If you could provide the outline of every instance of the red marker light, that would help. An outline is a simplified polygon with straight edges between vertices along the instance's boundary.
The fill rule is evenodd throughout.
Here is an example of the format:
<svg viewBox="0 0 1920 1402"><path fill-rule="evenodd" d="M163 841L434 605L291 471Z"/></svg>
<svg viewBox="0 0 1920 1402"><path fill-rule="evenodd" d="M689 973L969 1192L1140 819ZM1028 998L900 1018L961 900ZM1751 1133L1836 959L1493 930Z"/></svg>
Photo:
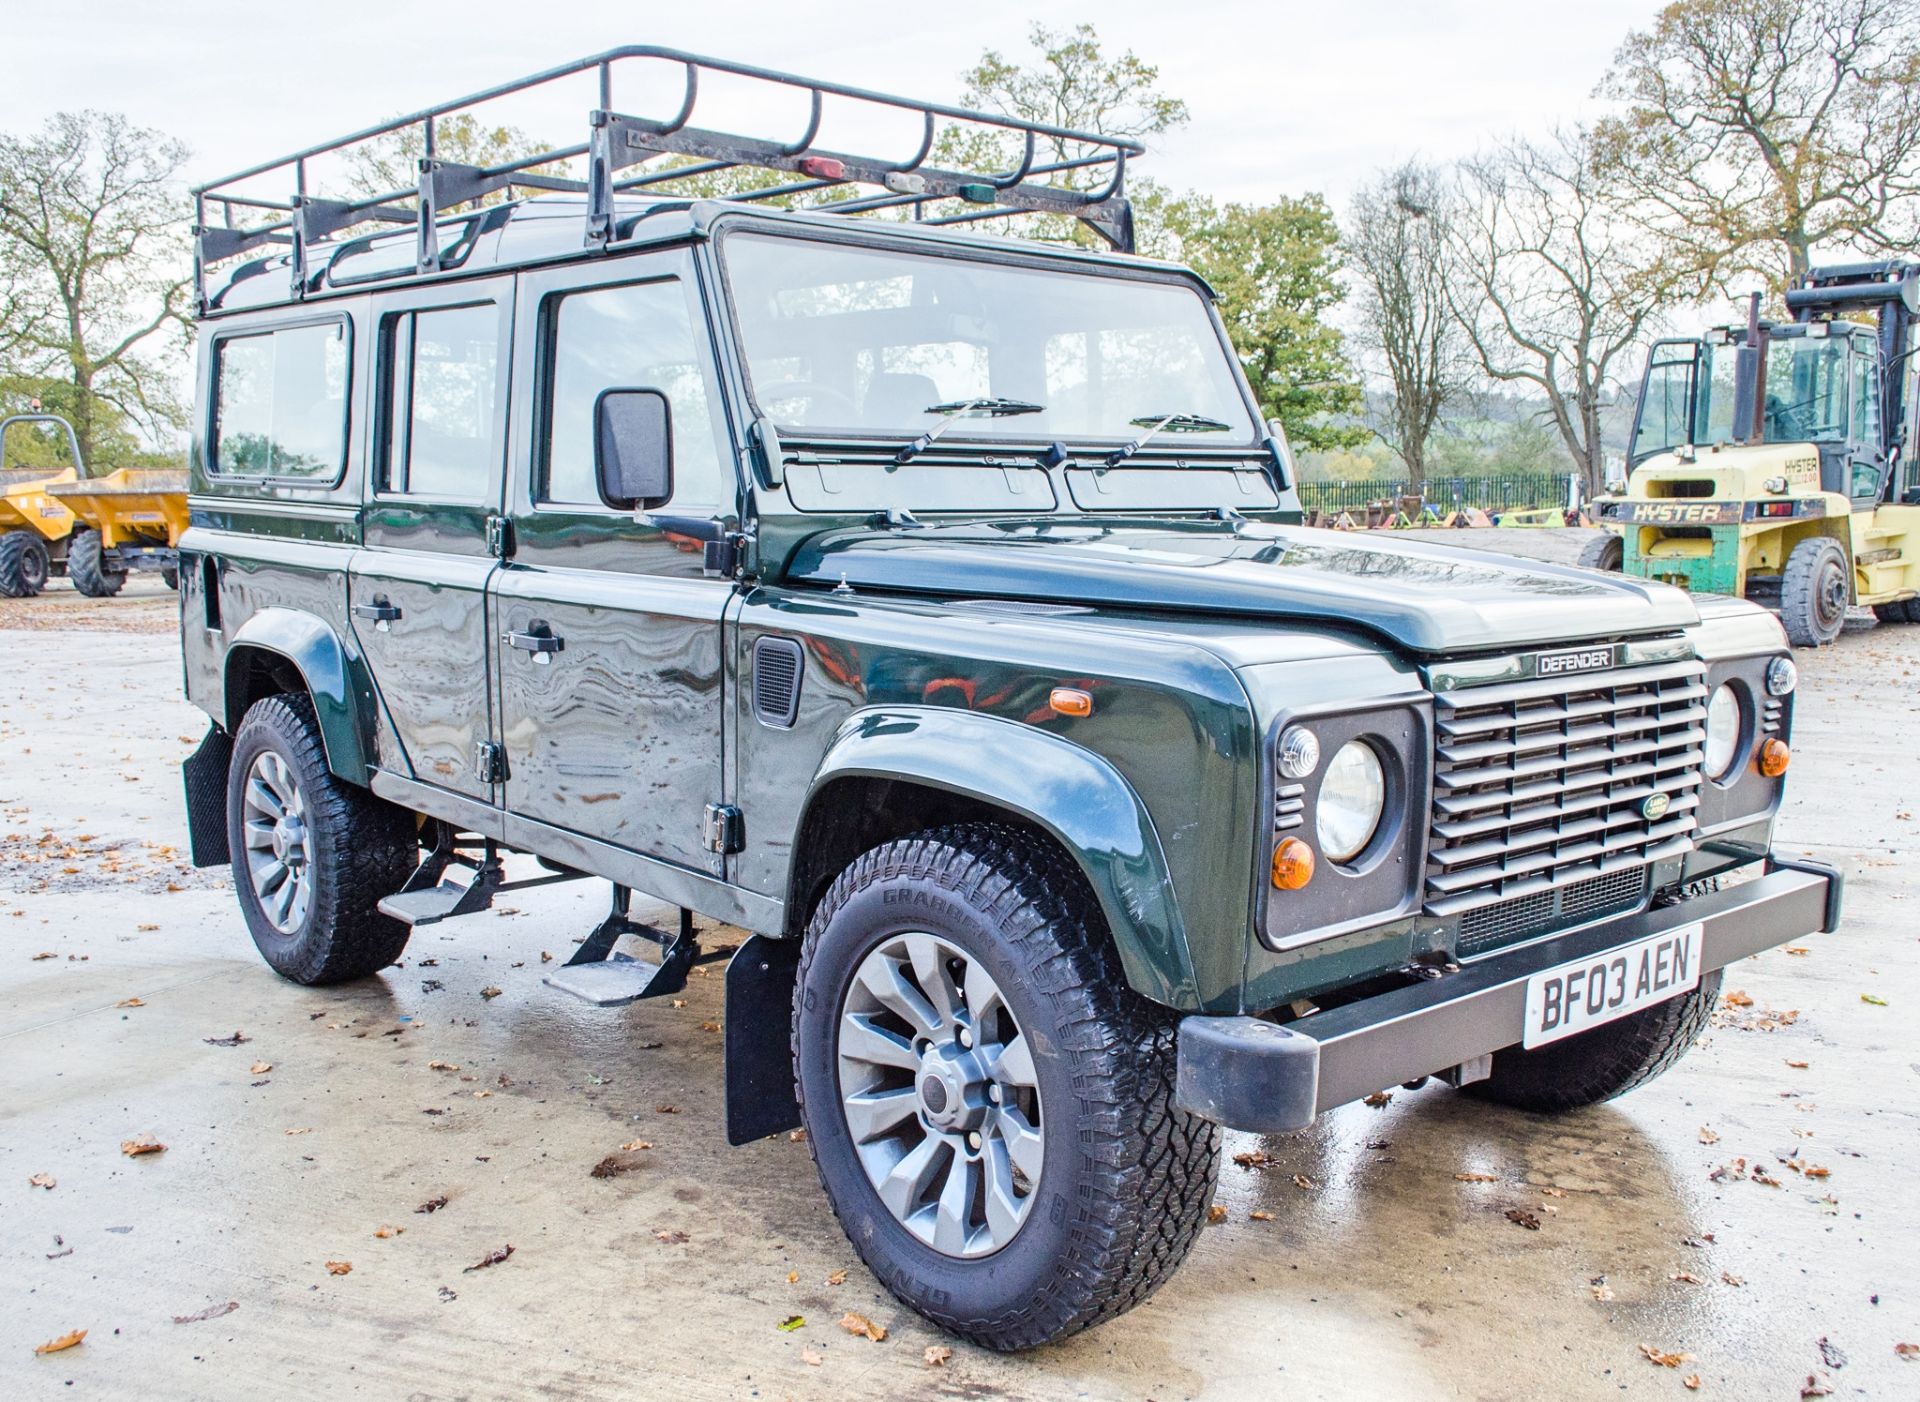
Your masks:
<svg viewBox="0 0 1920 1402"><path fill-rule="evenodd" d="M798 165L800 172L815 178L830 180L840 180L845 178L846 168L842 161L829 157L812 156L800 158Z"/></svg>

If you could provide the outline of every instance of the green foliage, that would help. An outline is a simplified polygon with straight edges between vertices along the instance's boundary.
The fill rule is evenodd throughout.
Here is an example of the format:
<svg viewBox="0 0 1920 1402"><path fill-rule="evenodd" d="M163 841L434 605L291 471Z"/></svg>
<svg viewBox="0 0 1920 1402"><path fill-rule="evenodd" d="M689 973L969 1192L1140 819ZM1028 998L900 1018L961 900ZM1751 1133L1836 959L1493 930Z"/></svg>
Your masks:
<svg viewBox="0 0 1920 1402"><path fill-rule="evenodd" d="M1325 319L1346 293L1340 278L1339 232L1332 213L1318 195L1279 199L1268 205L1217 204L1203 195L1191 195L1145 207L1167 252L1193 266L1218 291L1223 320L1261 406L1262 417L1281 419L1290 440L1301 449L1326 450L1354 446L1367 440L1367 430L1348 420L1362 408L1362 394L1347 359L1341 332Z"/></svg>

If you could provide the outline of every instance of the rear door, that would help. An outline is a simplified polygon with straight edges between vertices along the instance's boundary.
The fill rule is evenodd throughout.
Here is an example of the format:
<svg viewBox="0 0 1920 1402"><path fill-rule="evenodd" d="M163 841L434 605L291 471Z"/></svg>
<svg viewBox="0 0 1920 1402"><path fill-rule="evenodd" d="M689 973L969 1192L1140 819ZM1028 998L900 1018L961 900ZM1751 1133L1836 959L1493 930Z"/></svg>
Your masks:
<svg viewBox="0 0 1920 1402"><path fill-rule="evenodd" d="M498 801L482 749L493 740L487 583L498 563L489 552L488 522L501 508L513 281L503 278L376 297L375 410L368 461L364 544L350 567L350 617L380 694L379 762L383 769L482 800Z"/></svg>
<svg viewBox="0 0 1920 1402"><path fill-rule="evenodd" d="M518 373L533 378L531 421L514 429L513 555L492 582L499 638L495 661L509 813L707 874L721 875L723 858L702 841L704 809L722 796L723 619L734 590L729 580L705 575L701 545L604 503L597 491L592 443L596 400L608 389L657 389L668 399L673 451L672 496L654 511L701 518L735 514L738 486L700 286L689 253L669 250L521 276L518 313L524 330Z"/></svg>

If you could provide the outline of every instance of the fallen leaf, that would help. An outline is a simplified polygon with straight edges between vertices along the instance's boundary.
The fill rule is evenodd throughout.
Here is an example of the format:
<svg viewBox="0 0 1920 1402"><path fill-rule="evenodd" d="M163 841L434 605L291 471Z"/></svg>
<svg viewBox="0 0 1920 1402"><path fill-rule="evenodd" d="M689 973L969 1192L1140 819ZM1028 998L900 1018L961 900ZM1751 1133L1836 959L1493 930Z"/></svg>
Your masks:
<svg viewBox="0 0 1920 1402"><path fill-rule="evenodd" d="M1292 1176L1292 1180L1297 1188L1304 1190L1313 1190L1319 1186L1315 1180L1305 1174L1297 1173Z"/></svg>
<svg viewBox="0 0 1920 1402"><path fill-rule="evenodd" d="M670 999L671 1006L676 1009L685 1009L688 1005L688 1001L683 998Z"/></svg>
<svg viewBox="0 0 1920 1402"><path fill-rule="evenodd" d="M683 1230L656 1229L653 1234L658 1241L664 1244L683 1244L689 1241L689 1235Z"/></svg>
<svg viewBox="0 0 1920 1402"><path fill-rule="evenodd" d="M1727 1285L1738 1288L1744 1286L1744 1278L1732 1274L1723 1270L1721 1278Z"/></svg>
<svg viewBox="0 0 1920 1402"><path fill-rule="evenodd" d="M1846 1366L1848 1359L1845 1353L1825 1336L1821 1336L1816 1343L1825 1365L1831 1369L1839 1369Z"/></svg>
<svg viewBox="0 0 1920 1402"><path fill-rule="evenodd" d="M231 1300L210 1306L192 1314L172 1317L176 1325L202 1322L229 1314L237 1310L239 1305L237 1300Z"/></svg>
<svg viewBox="0 0 1920 1402"><path fill-rule="evenodd" d="M141 923L136 926L137 932L155 932L162 927L157 923Z"/></svg>
<svg viewBox="0 0 1920 1402"><path fill-rule="evenodd" d="M1453 1176L1456 1181L1467 1183L1489 1183L1498 1181L1497 1175L1477 1172L1457 1172Z"/></svg>
<svg viewBox="0 0 1920 1402"><path fill-rule="evenodd" d="M145 1006L144 1001L140 998L136 996L121 1000L114 1006L124 1008L136 1008Z"/></svg>
<svg viewBox="0 0 1920 1402"><path fill-rule="evenodd" d="M515 1249L510 1243L500 1248L490 1252L479 1261L463 1269L463 1273L468 1273L491 1267L506 1261L514 1253Z"/></svg>
<svg viewBox="0 0 1920 1402"><path fill-rule="evenodd" d="M1706 1283L1702 1279L1688 1272L1681 1271L1670 1274L1670 1280L1675 1282L1699 1285Z"/></svg>
<svg viewBox="0 0 1920 1402"><path fill-rule="evenodd" d="M1594 1299L1605 1302L1613 1300L1615 1295L1612 1289L1603 1281L1599 1281L1590 1285L1590 1291Z"/></svg>
<svg viewBox="0 0 1920 1402"><path fill-rule="evenodd" d="M1700 1143L1709 1145L1719 1142L1720 1138L1719 1134L1710 1128L1703 1126L1698 1132L1698 1139Z"/></svg>
<svg viewBox="0 0 1920 1402"><path fill-rule="evenodd" d="M721 1031L722 1027L720 1023L715 1021L708 1020L702 1022L700 1025L701 1030L711 1033L717 1033Z"/></svg>
<svg viewBox="0 0 1920 1402"><path fill-rule="evenodd" d="M136 1157L164 1152L167 1146L150 1136L143 1136L121 1142L121 1152L128 1157Z"/></svg>
<svg viewBox="0 0 1920 1402"><path fill-rule="evenodd" d="M887 1336L887 1329L861 1315L848 1310L839 1321L839 1326L851 1334L863 1336L876 1343L884 1341Z"/></svg>
<svg viewBox="0 0 1920 1402"><path fill-rule="evenodd" d="M1273 1213L1263 1210L1254 1210L1249 1213L1250 1220L1259 1221L1271 1221L1275 1220Z"/></svg>
<svg viewBox="0 0 1920 1402"><path fill-rule="evenodd" d="M1381 1108L1390 1103L1392 1096L1391 1092L1379 1091L1365 1097L1362 1103L1373 1108Z"/></svg>
<svg viewBox="0 0 1920 1402"><path fill-rule="evenodd" d="M1507 1220L1530 1231L1539 1231L1541 1224L1539 1217L1528 1209L1516 1207L1508 1210L1505 1214Z"/></svg>
<svg viewBox="0 0 1920 1402"><path fill-rule="evenodd" d="M283 1132L286 1136L293 1136L304 1135L313 1132L311 1127L289 1128Z"/></svg>
<svg viewBox="0 0 1920 1402"><path fill-rule="evenodd" d="M1800 946L1785 946L1785 953L1795 956L1806 956L1811 952L1808 947Z"/></svg>
<svg viewBox="0 0 1920 1402"><path fill-rule="evenodd" d="M490 1000L502 996L503 991L499 986L490 986L481 989L480 996L486 1000Z"/></svg>
<svg viewBox="0 0 1920 1402"><path fill-rule="evenodd" d="M63 1351L74 1347L81 1343L87 1335L88 1330L80 1329L56 1338L36 1347L34 1351L36 1355L44 1355Z"/></svg>
<svg viewBox="0 0 1920 1402"><path fill-rule="evenodd" d="M1271 1166L1278 1161L1262 1149L1233 1154L1232 1160L1235 1164L1249 1170L1260 1170Z"/></svg>
<svg viewBox="0 0 1920 1402"><path fill-rule="evenodd" d="M1567 1197L1567 1190L1556 1187L1546 1186L1539 1190L1546 1196L1557 1198L1563 1198Z"/></svg>
<svg viewBox="0 0 1920 1402"><path fill-rule="evenodd" d="M787 1284L797 1284L799 1278L799 1274L797 1270L791 1270L787 1278Z"/></svg>
<svg viewBox="0 0 1920 1402"><path fill-rule="evenodd" d="M822 1366L823 1358L819 1353L811 1349L803 1349L801 1356L802 1362L809 1366L817 1367Z"/></svg>
<svg viewBox="0 0 1920 1402"><path fill-rule="evenodd" d="M202 1039L206 1044L223 1047L235 1047L251 1040L243 1032L236 1030L230 1037L222 1038L206 1038Z"/></svg>
<svg viewBox="0 0 1920 1402"><path fill-rule="evenodd" d="M58 957L56 953L51 951L42 951L31 956L31 961L36 962L46 960L54 959ZM14 912L18 914L22 912ZM69 1347L72 1345L65 1345Z"/></svg>
<svg viewBox="0 0 1920 1402"><path fill-rule="evenodd" d="M1669 1368L1677 1368L1681 1363L1690 1359L1692 1355L1681 1352L1664 1352L1650 1345L1642 1344L1639 1347L1642 1354L1651 1362L1659 1366Z"/></svg>
<svg viewBox="0 0 1920 1402"><path fill-rule="evenodd" d="M457 1072L461 1069L458 1064L437 1060L431 1060L428 1064L428 1069L443 1072Z"/></svg>
<svg viewBox="0 0 1920 1402"><path fill-rule="evenodd" d="M1895 1355L1907 1361L1913 1361L1920 1360L1920 1344L1901 1342L1894 1345Z"/></svg>
<svg viewBox="0 0 1920 1402"><path fill-rule="evenodd" d="M249 1074L256 1075L264 1075L272 1071L273 1065L268 1062L261 1061L253 1064L250 1068Z"/></svg>
<svg viewBox="0 0 1920 1402"><path fill-rule="evenodd" d="M324 1263L329 1274L336 1276L344 1276L350 1274L353 1268L351 1262L329 1260Z"/></svg>
<svg viewBox="0 0 1920 1402"><path fill-rule="evenodd" d="M1214 1205L1207 1209L1207 1224L1216 1225L1225 1221L1227 1217L1227 1210L1224 1206Z"/></svg>
<svg viewBox="0 0 1920 1402"><path fill-rule="evenodd" d="M1698 1391L1702 1385L1702 1380L1699 1374L1693 1372L1682 1379L1683 1386L1690 1391Z"/></svg>
<svg viewBox="0 0 1920 1402"><path fill-rule="evenodd" d="M1888 1006L1886 1000L1876 995L1863 993L1861 995L1861 1001L1871 1005L1883 1007Z"/></svg>
<svg viewBox="0 0 1920 1402"><path fill-rule="evenodd" d="M1774 1177L1765 1170L1756 1166L1752 1172L1752 1181L1762 1185L1777 1188L1781 1186L1781 1181Z"/></svg>
<svg viewBox="0 0 1920 1402"><path fill-rule="evenodd" d="M374 1236L378 1239L390 1239L403 1233L405 1229L401 1226L391 1225L382 1225L376 1229Z"/></svg>
<svg viewBox="0 0 1920 1402"><path fill-rule="evenodd" d="M1830 1396L1833 1390L1829 1384L1812 1374L1808 1374L1805 1381L1800 1390L1800 1397L1803 1399Z"/></svg>
<svg viewBox="0 0 1920 1402"><path fill-rule="evenodd" d="M665 1115L678 1114L678 1107L671 1104L663 1104L653 1106L655 1113Z"/></svg>
<svg viewBox="0 0 1920 1402"><path fill-rule="evenodd" d="M1754 1001L1750 995L1739 989L1725 994L1723 1001L1727 1006L1741 1008L1752 1007Z"/></svg>
<svg viewBox="0 0 1920 1402"><path fill-rule="evenodd" d="M1824 1166L1809 1166L1804 1171L1804 1177L1815 1179L1824 1179L1830 1177L1832 1171Z"/></svg>
<svg viewBox="0 0 1920 1402"><path fill-rule="evenodd" d="M787 1318L777 1326L781 1331L792 1332L805 1326L805 1316L795 1315Z"/></svg>
<svg viewBox="0 0 1920 1402"><path fill-rule="evenodd" d="M1808 1069L1810 1064L1807 1060L1802 1060L1788 1059L1785 1063L1789 1068L1798 1069Z"/></svg>
<svg viewBox="0 0 1920 1402"><path fill-rule="evenodd" d="M934 1367L943 1366L952 1358L952 1348L942 1345L934 1345L925 1347L923 1356L926 1366Z"/></svg>
<svg viewBox="0 0 1920 1402"><path fill-rule="evenodd" d="M431 1214L446 1206L449 1200L447 1196L443 1194L423 1202L413 1210L417 1214Z"/></svg>
<svg viewBox="0 0 1920 1402"><path fill-rule="evenodd" d="M807 1137L806 1130L802 1128L791 1131L788 1136L790 1142L798 1143L805 1142Z"/></svg>
<svg viewBox="0 0 1920 1402"><path fill-rule="evenodd" d="M838 1286L845 1283L848 1273L847 1269L843 1268L830 1273L826 1280L826 1284L833 1286Z"/></svg>
<svg viewBox="0 0 1920 1402"><path fill-rule="evenodd" d="M29 1181L29 1186L50 1190L56 1186L56 1180L52 1175L44 1173L37 1173L30 1176Z"/></svg>

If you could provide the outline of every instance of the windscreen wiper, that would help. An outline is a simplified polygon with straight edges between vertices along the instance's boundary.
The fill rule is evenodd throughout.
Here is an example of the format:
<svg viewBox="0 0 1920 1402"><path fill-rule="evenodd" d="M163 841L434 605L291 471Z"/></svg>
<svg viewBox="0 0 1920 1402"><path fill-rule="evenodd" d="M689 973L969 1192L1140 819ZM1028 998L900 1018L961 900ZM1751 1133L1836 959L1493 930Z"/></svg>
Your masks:
<svg viewBox="0 0 1920 1402"><path fill-rule="evenodd" d="M1143 446L1163 431L1179 433L1231 431L1231 425L1205 416L1182 412L1177 412L1165 415L1148 415L1129 420L1130 425L1148 430L1109 455L1105 463L1108 468L1116 467L1140 451Z"/></svg>
<svg viewBox="0 0 1920 1402"><path fill-rule="evenodd" d="M943 402L924 408L924 414L939 414L944 416L938 424L898 451L895 456L896 463L905 464L926 450L953 422L963 417L1005 417L1044 412L1045 405L1003 397L982 397L968 400Z"/></svg>

